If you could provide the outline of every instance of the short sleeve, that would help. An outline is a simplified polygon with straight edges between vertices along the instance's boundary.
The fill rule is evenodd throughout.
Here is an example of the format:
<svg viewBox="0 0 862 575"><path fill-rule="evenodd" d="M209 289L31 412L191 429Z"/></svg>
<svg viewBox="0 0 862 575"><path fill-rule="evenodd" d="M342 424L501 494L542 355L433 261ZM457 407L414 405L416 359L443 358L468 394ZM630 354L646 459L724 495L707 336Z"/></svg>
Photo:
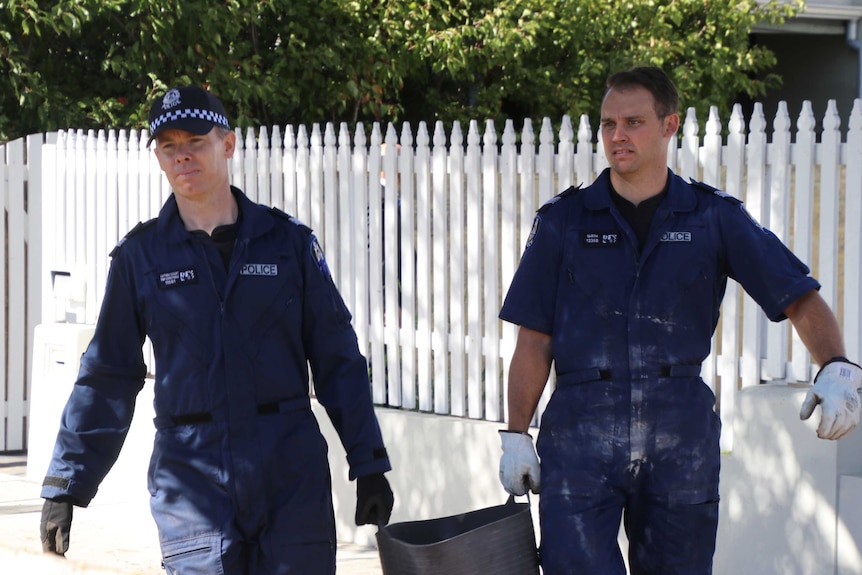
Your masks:
<svg viewBox="0 0 862 575"><path fill-rule="evenodd" d="M722 232L725 242L729 276L739 282L745 290L759 305L772 322L787 319L783 311L801 296L820 287L819 282L810 276L810 268L803 262L769 230L763 227L747 212L742 204L727 207L722 216Z"/></svg>
<svg viewBox="0 0 862 575"><path fill-rule="evenodd" d="M502 320L550 335L553 330L558 281L561 270L562 248L562 225L557 210L536 214L523 254L506 296L499 316Z"/></svg>

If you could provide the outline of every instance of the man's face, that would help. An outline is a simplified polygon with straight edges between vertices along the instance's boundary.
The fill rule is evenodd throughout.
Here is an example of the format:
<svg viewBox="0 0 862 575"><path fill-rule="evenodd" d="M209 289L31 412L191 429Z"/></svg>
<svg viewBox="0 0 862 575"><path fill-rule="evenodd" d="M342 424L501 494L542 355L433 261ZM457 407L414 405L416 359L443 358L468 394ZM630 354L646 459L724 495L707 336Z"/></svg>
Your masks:
<svg viewBox="0 0 862 575"><path fill-rule="evenodd" d="M186 198L193 199L219 191L225 186L229 185L228 159L232 157L235 149L235 134L230 132L222 137L221 132L215 128L203 136L180 130L166 130L158 135L155 151L160 167L166 175L174 193Z"/></svg>
<svg viewBox="0 0 862 575"><path fill-rule="evenodd" d="M669 138L675 134L679 124L679 116L674 113L660 119L656 113L654 96L646 89L639 86L623 90L612 89L607 92L602 105L601 116L601 128L604 149L612 170L618 174L627 177L663 172L667 166L667 152Z"/></svg>

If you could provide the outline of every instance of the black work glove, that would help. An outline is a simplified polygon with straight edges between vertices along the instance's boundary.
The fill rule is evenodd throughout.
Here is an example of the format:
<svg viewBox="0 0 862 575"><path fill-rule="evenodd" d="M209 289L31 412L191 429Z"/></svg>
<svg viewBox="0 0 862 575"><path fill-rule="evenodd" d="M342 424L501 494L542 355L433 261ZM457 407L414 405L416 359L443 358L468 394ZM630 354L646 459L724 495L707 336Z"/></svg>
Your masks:
<svg viewBox="0 0 862 575"><path fill-rule="evenodd" d="M40 532L43 552L51 552L63 556L69 548L69 539L73 513L73 505L71 501L46 499L43 506L40 527Z"/></svg>
<svg viewBox="0 0 862 575"><path fill-rule="evenodd" d="M368 524L375 525L386 525L389 521L394 503L394 496L387 479L382 473L357 477L357 503L355 517L355 524L360 525Z"/></svg>

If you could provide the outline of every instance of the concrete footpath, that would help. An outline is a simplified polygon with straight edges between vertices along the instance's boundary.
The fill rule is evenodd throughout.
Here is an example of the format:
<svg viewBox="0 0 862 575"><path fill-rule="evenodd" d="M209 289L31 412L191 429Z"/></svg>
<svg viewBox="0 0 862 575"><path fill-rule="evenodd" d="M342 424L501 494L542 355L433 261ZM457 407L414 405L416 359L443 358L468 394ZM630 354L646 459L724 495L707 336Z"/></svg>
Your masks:
<svg viewBox="0 0 862 575"><path fill-rule="evenodd" d="M148 508L137 503L111 499L101 502L96 498L88 509L75 508L70 548L65 560L40 553L39 524L43 499L39 498L40 484L26 478L26 456L22 454L0 454L0 564L2 573L12 575L35 573L42 575L154 575L165 574L161 567L157 532ZM379 556L375 548L340 542L337 553L337 575L382 575Z"/></svg>

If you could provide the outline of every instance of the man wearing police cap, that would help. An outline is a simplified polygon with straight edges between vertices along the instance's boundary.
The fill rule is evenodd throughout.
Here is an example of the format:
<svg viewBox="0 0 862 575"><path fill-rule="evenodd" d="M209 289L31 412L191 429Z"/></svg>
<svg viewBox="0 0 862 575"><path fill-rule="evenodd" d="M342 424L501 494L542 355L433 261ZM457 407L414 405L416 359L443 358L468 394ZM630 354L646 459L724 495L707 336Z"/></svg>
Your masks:
<svg viewBox="0 0 862 575"><path fill-rule="evenodd" d="M357 479L356 524L386 524L395 499L383 473L391 469L373 408L365 358L360 354L350 315L331 278L319 244L309 228L277 210L255 204L229 182L228 164L237 142L220 100L199 86L173 88L154 102L149 116L150 142L173 191L157 218L137 226L113 249L111 268L93 340L82 357L79 375L64 411L52 459L43 486L42 542L44 550L63 555L68 548L73 506L87 506L121 449L146 372L141 346L149 336L155 354L155 438L148 479L152 513L158 526L164 566L168 573L281 574L334 574L336 545L327 448L309 404L309 365L313 374L316 397L326 409L346 449L350 479Z"/></svg>

